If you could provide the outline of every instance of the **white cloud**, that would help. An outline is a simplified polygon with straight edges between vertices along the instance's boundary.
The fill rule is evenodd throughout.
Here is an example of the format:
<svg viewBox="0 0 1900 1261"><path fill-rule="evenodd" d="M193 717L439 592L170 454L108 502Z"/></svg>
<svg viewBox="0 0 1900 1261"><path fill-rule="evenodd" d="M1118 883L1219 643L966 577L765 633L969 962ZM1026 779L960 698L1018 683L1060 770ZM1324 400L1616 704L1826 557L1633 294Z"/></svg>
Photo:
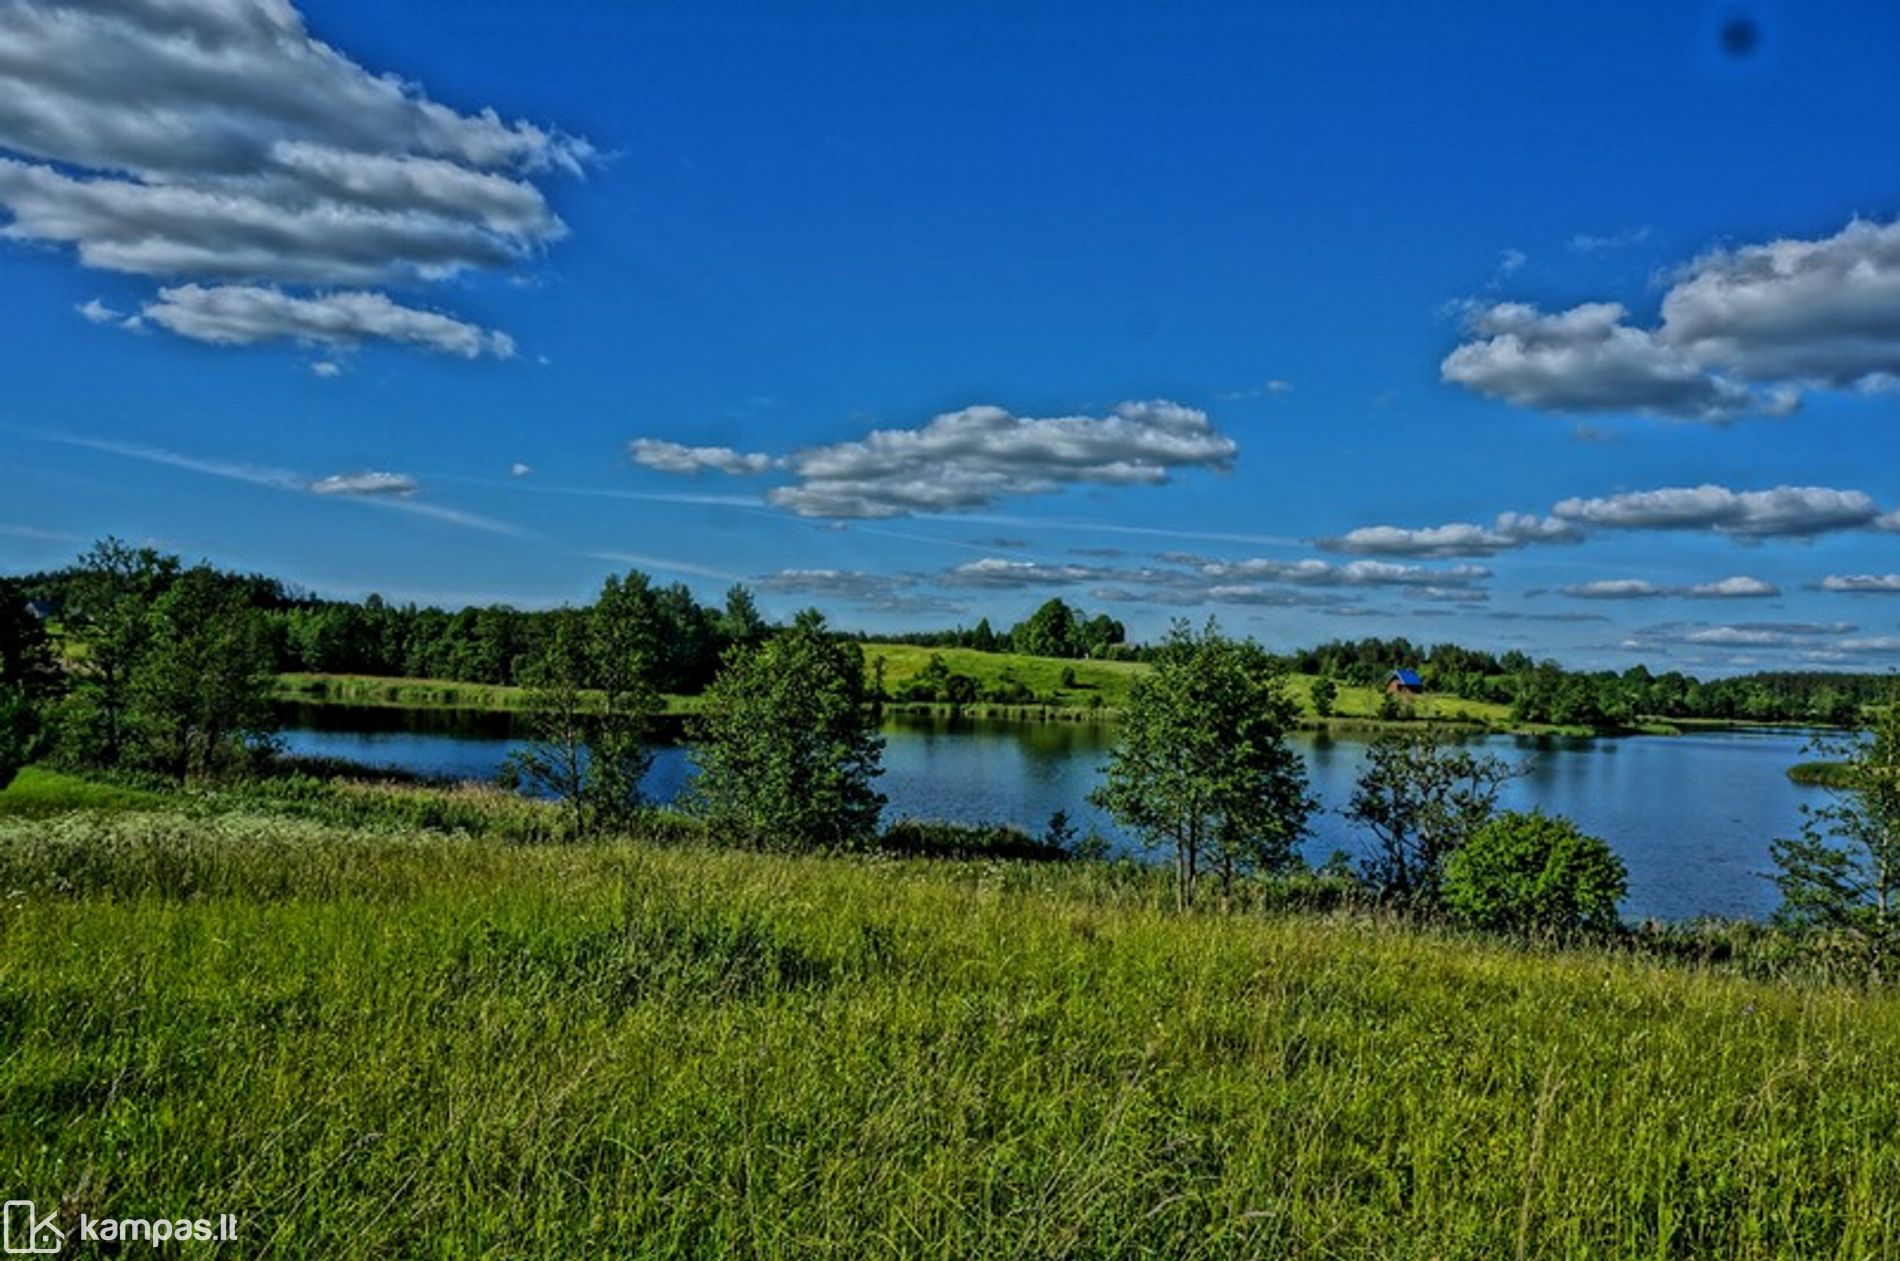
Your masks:
<svg viewBox="0 0 1900 1261"><path fill-rule="evenodd" d="M636 463L663 472L682 475L694 475L711 470L735 476L754 475L768 471L775 464L771 456L754 453L742 453L728 447L693 447L674 442L642 438L628 443L631 456Z"/></svg>
<svg viewBox="0 0 1900 1261"><path fill-rule="evenodd" d="M320 378L331 379L341 376L342 371L341 365L333 361L314 361L310 366L311 373Z"/></svg>
<svg viewBox="0 0 1900 1261"><path fill-rule="evenodd" d="M1881 225L1857 219L1831 237L1815 240L1784 239L1706 255L1689 265L1662 301L1662 336L1702 361L1721 364L1751 380L1792 380L1840 387L1853 386L1871 377L1900 374L1900 221Z"/></svg>
<svg viewBox="0 0 1900 1261"><path fill-rule="evenodd" d="M309 491L321 495L339 494L348 495L412 495L419 487L417 480L411 475L381 471L365 471L360 473L331 475L310 483Z"/></svg>
<svg viewBox="0 0 1900 1261"><path fill-rule="evenodd" d="M1708 421L1726 421L1751 412L1785 414L1795 405L1792 395L1760 395L1745 386L1715 374L1653 334L1624 323L1626 309L1618 303L1588 303L1551 315L1523 303L1501 303L1474 311L1467 324L1475 338L1455 348L1441 364L1441 377L1479 393L1527 407L1561 413L1613 411Z"/></svg>
<svg viewBox="0 0 1900 1261"><path fill-rule="evenodd" d="M1731 599L1776 597L1781 594L1779 587L1763 580L1746 576L1735 576L1721 580L1684 586L1669 586L1638 579L1599 580L1560 588L1560 594L1579 599L1613 600L1677 597L1696 599Z"/></svg>
<svg viewBox="0 0 1900 1261"><path fill-rule="evenodd" d="M1578 541L1582 534L1569 522L1527 514L1502 513L1490 527L1468 522L1414 529L1383 525L1356 528L1339 537L1316 540L1316 545L1327 551L1355 554L1407 556L1441 558L1491 555L1536 543L1565 543Z"/></svg>
<svg viewBox="0 0 1900 1261"><path fill-rule="evenodd" d="M1689 586L1684 593L1692 598L1719 599L1746 598L1772 598L1781 595L1780 588L1773 583L1749 576L1734 576L1720 580Z"/></svg>
<svg viewBox="0 0 1900 1261"><path fill-rule="evenodd" d="M1524 406L1559 412L1622 411L1719 422L1750 413L1786 415L1796 408L1801 390L1819 387L1885 391L1900 377L1900 220L1883 224L1856 219L1830 237L1780 240L1709 252L1678 270L1661 303L1656 328L1633 327L1619 303L1587 303L1550 316L1522 303L1503 303L1476 312L1471 338L1444 359L1443 379ZM1589 250L1618 243L1615 239L1578 237L1572 246Z"/></svg>
<svg viewBox="0 0 1900 1261"><path fill-rule="evenodd" d="M0 5L0 148L19 156L0 159L0 205L10 216L0 234L15 240L70 245L88 267L166 278L327 286L427 281L527 260L566 232L535 181L554 168L577 173L593 154L587 143L523 122L505 122L492 110L462 113L432 101L412 82L367 70L314 36L288 0L8 0Z"/></svg>
<svg viewBox="0 0 1900 1261"><path fill-rule="evenodd" d="M1446 568L1372 560L1359 560L1338 566L1319 560L1284 561L1269 559L1250 559L1230 562L1211 562L1201 566L1201 572L1213 578L1255 580L1318 586L1470 587L1488 580L1492 571L1477 565L1458 565Z"/></svg>
<svg viewBox="0 0 1900 1261"><path fill-rule="evenodd" d="M977 406L939 415L918 429L876 430L862 439L798 451L783 462L795 473L798 483L768 491L768 501L803 516L869 518L983 508L1000 497L1048 493L1070 484L1159 485L1183 468L1230 469L1239 448L1215 430L1204 412L1168 401L1122 403L1109 416L1020 417L996 406Z"/></svg>
<svg viewBox="0 0 1900 1261"><path fill-rule="evenodd" d="M511 478L520 478L529 476L533 471L531 466L523 462L518 461L511 464L508 471Z"/></svg>
<svg viewBox="0 0 1900 1261"><path fill-rule="evenodd" d="M1822 579L1818 585L1821 590L1839 593L1872 594L1900 594L1900 574L1856 574L1852 575L1831 575Z"/></svg>
<svg viewBox="0 0 1900 1261"><path fill-rule="evenodd" d="M1651 234L1651 229L1645 225L1634 228L1626 229L1607 235L1595 235L1580 233L1573 236L1568 243L1569 248L1576 252L1589 254L1618 249L1647 240Z"/></svg>
<svg viewBox="0 0 1900 1261"><path fill-rule="evenodd" d="M78 305L74 308L80 315L90 322L97 324L120 322L125 319L125 314L107 305L97 297Z"/></svg>
<svg viewBox="0 0 1900 1261"><path fill-rule="evenodd" d="M1528 261L1528 256L1523 250L1512 247L1501 251L1499 263L1499 272L1504 275L1510 275L1521 269Z"/></svg>
<svg viewBox="0 0 1900 1261"><path fill-rule="evenodd" d="M510 523L435 504L420 502L410 496L417 484L406 475L381 472L326 477L315 481L292 471L219 458L192 456L148 445L51 433L38 435L45 440L102 452L147 463L301 495L309 494L391 510L452 525L497 534L516 535L522 531Z"/></svg>
<svg viewBox="0 0 1900 1261"><path fill-rule="evenodd" d="M1862 492L1816 487L1778 487L1767 490L1740 492L1707 483L1699 487L1669 488L1589 499L1570 498L1552 508L1553 516L1574 523L1609 528L1673 530L1708 530L1740 538L1809 537L1825 533L1867 527L1879 514L1875 503Z"/></svg>
<svg viewBox="0 0 1900 1261"><path fill-rule="evenodd" d="M159 301L145 305L142 318L187 338L216 344L241 345L283 340L345 347L376 338L473 359L483 356L506 359L514 354L514 343L506 334L487 330L446 315L399 305L377 291L340 291L302 298L268 286L203 286L192 284L160 290Z"/></svg>

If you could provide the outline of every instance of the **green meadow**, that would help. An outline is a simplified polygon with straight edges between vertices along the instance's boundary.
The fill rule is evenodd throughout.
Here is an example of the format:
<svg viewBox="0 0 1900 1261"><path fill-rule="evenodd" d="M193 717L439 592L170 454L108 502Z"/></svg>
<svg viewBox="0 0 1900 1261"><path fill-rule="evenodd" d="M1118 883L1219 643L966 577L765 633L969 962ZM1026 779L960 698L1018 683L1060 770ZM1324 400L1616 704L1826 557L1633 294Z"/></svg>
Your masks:
<svg viewBox="0 0 1900 1261"><path fill-rule="evenodd" d="M11 1193L97 1216L239 1214L245 1256L406 1257L1877 1257L1900 1252L1900 994L1777 982L1599 949L1530 948L1349 913L1170 912L1164 873L1128 866L775 856L648 839L525 845L484 820L538 807L495 799L418 827L413 811L360 810L348 827L334 799L302 815L283 800L152 796L31 770L0 797L0 1179Z"/></svg>
<svg viewBox="0 0 1900 1261"><path fill-rule="evenodd" d="M972 713L1014 718L1056 716L1051 711L1085 710L1111 717L1125 705L1132 683L1150 668L1137 662L1059 659L1021 654L872 642L863 646L867 670L882 660L886 690L895 691L927 668L933 656L941 656L949 671L974 677L984 690L1012 681L1022 683L1037 696L1032 704L1003 704L980 701L969 707ZM409 708L451 708L518 712L528 704L527 688L446 680L337 674L289 673L278 675L273 695L280 700L319 704ZM1289 675L1286 682L1311 725L1381 726L1382 690L1339 683L1331 720L1320 720L1310 698L1315 676ZM1531 730L1551 729L1512 723L1509 705L1429 694L1403 702L1407 719ZM697 697L667 697L668 712L691 713ZM941 703L917 708L948 709ZM1074 683L1064 684L1065 674L1072 674Z"/></svg>

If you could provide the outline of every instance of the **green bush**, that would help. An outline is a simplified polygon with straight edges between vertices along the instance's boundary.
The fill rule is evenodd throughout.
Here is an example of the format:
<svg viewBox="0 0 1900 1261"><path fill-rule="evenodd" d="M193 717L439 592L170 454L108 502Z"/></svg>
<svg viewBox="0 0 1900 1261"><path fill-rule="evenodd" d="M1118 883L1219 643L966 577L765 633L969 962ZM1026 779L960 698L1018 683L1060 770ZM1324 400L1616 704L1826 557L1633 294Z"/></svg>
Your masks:
<svg viewBox="0 0 1900 1261"><path fill-rule="evenodd" d="M1603 840L1583 834L1570 820L1537 813L1506 812L1479 828L1446 862L1442 889L1445 907L1459 920L1477 928L1518 932L1601 930L1617 925L1617 906L1628 888L1624 864Z"/></svg>

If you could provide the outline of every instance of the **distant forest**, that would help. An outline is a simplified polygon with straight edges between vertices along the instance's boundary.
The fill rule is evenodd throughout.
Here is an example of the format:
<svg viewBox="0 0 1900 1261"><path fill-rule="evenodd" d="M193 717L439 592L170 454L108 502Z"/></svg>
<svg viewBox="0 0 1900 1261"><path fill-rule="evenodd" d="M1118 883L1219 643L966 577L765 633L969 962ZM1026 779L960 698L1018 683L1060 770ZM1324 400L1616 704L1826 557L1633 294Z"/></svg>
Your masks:
<svg viewBox="0 0 1900 1261"><path fill-rule="evenodd" d="M1855 724L1864 705L1887 700L1895 684L1892 675L1777 671L1704 681L1678 671L1656 673L1641 665L1622 671L1573 671L1515 650L1499 654L1450 644L1420 645L1403 638L1364 638L1295 651L1282 658L1289 669L1351 685L1379 687L1394 669L1417 669L1428 692L1510 705L1518 721L1604 727L1651 719L1693 718ZM275 670L441 679L488 684L520 684L541 649L553 614L492 605L454 610L389 602L374 594L359 602L320 598L269 576L220 573L217 578L262 616ZM773 633L745 586L735 585L720 604L701 604L683 583L659 585L634 574L650 613L665 630L653 683L666 693L702 692L733 645L754 642ZM984 620L967 629L857 636L865 640L1055 657L1142 660L1150 649L1126 642L1125 627L1112 617L1050 599L1003 632ZM18 593L57 620L85 581L86 571L74 566L9 580Z"/></svg>

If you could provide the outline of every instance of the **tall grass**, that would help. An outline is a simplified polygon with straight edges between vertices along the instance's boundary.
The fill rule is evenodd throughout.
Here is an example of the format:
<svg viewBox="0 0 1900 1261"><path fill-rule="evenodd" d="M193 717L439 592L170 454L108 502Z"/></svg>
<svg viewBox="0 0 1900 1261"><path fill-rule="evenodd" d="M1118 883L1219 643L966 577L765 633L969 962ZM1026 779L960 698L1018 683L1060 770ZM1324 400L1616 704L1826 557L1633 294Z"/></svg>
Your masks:
<svg viewBox="0 0 1900 1261"><path fill-rule="evenodd" d="M1102 865L798 859L675 845L526 846L477 836L353 829L283 815L131 813L0 820L0 1183L9 1195L110 1216L240 1214L243 1255L301 1257L1054 1257L1873 1257L1900 1251L1900 999L1841 988L1780 986L1609 953L1531 952L1361 918L1166 914L1164 886L1135 869Z"/></svg>

